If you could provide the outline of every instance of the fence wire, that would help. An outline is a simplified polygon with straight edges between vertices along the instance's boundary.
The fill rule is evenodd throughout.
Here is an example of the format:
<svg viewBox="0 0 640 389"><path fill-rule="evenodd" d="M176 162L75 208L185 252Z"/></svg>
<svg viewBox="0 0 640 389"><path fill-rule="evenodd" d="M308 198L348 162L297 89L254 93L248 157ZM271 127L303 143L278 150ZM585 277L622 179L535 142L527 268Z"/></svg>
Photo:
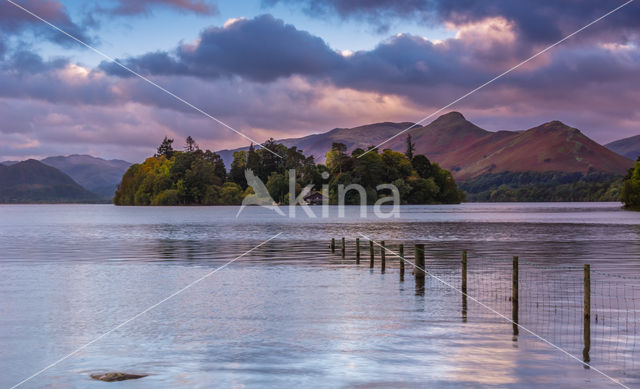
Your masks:
<svg viewBox="0 0 640 389"><path fill-rule="evenodd" d="M598 264L592 265L589 272L590 302L590 315L585 320L585 271L583 266L569 265L551 265L528 258L518 258L517 306L513 300L513 258L476 258L469 252L467 263L467 295L479 301L574 355L595 366L603 364L614 366L630 375L640 375L640 276L598 270ZM462 282L462 266L461 255L456 258L433 249L426 252L425 268L433 277L426 277L423 285L417 285L415 289L421 293L435 294L459 309L462 320L472 322L475 315L482 315L482 319L504 323L504 319L481 309L472 309L473 303L439 279L461 290ZM347 245L343 255L340 241L336 241L335 253L345 259L352 260L357 255L353 242ZM386 253L386 272L398 271L400 259L390 252ZM367 265L370 259L369 242L361 239L360 259L362 264ZM404 244L404 258L414 264L414 245ZM387 242L385 246L398 254L401 242ZM375 246L375 268L379 267L381 247ZM406 277L412 278L412 265L406 264ZM517 326L513 326L514 336L519 335Z"/></svg>

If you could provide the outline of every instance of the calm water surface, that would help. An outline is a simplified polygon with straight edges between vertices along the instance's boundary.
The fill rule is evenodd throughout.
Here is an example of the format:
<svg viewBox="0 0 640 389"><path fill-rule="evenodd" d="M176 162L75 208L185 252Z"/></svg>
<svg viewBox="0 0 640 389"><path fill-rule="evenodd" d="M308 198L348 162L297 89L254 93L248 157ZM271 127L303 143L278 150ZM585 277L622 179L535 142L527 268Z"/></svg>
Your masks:
<svg viewBox="0 0 640 389"><path fill-rule="evenodd" d="M36 388L149 387L408 387L615 387L612 381L523 331L515 336L512 324L471 300L463 316L460 294L430 277L424 287L416 286L408 268L403 283L399 279L398 260L389 258L386 273L368 267L368 249L363 238L362 264L355 265L354 239L361 233L393 246L404 242L408 258L413 255L412 245L418 241L427 245L427 267L444 280L459 287L459 260L462 249L470 253L470 294L508 317L511 256L518 255L521 261L521 323L582 360L582 264L593 265L594 311L600 314L599 322L592 325L591 364L629 387L640 387L640 344L636 339L640 308L635 295L640 274L640 214L623 211L615 203L559 203L551 204L467 204L452 206L402 206L400 218L385 219L361 218L357 207L347 209L346 218L311 218L298 209L295 220L262 208L248 207L236 218L238 207L117 207L106 205L0 205L0 387L10 387L279 232L278 237L191 288L123 326L23 385ZM90 380L90 372L119 371L151 374L140 380L108 384ZM345 258L328 250L329 238L346 236L349 244Z"/></svg>

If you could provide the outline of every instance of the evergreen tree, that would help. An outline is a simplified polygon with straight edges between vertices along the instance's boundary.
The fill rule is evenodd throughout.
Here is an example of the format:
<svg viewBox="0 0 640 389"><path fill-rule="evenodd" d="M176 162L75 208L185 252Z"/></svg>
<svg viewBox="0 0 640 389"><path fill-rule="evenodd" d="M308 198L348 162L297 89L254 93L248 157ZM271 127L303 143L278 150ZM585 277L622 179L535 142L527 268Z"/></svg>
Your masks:
<svg viewBox="0 0 640 389"><path fill-rule="evenodd" d="M251 143L247 154L246 169L253 171L257 176L262 178L263 167L261 161L260 155L256 151L254 145Z"/></svg>
<svg viewBox="0 0 640 389"><path fill-rule="evenodd" d="M414 156L415 147L415 143L412 142L412 138L410 134L408 134L406 140L406 146L407 146L405 154L409 160L410 161L412 161Z"/></svg>
<svg viewBox="0 0 640 389"><path fill-rule="evenodd" d="M198 149L198 146L195 141L191 136L188 136L186 139L186 143L185 150L188 152L193 152Z"/></svg>
<svg viewBox="0 0 640 389"><path fill-rule="evenodd" d="M155 157L165 156L168 160L169 159L173 156L174 152L172 145L174 141L174 140L169 138L165 136L160 146L159 146L155 155Z"/></svg>
<svg viewBox="0 0 640 389"><path fill-rule="evenodd" d="M247 169L247 151L237 151L233 153L233 160L231 164L229 175L229 179L233 182L240 186L243 190L247 188L247 183L245 175L245 169Z"/></svg>

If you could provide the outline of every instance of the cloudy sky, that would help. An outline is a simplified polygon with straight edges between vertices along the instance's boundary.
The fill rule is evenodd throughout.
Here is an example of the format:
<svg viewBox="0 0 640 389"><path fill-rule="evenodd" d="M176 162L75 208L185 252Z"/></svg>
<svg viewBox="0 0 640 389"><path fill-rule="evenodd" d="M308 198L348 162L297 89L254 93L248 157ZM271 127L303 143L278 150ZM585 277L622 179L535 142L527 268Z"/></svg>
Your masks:
<svg viewBox="0 0 640 389"><path fill-rule="evenodd" d="M392 1L302 0L106 0L100 1L12 0L87 44L112 57L214 117L254 139L291 137L380 121L417 121L625 2L617 0L400 0ZM180 140L190 134L203 146L214 150L247 145L249 141L111 62L5 0L0 1L0 160L80 153L138 161L151 154L165 134ZM555 118L578 128L601 144L640 133L640 1L634 2L452 107L486 130L523 130Z"/></svg>

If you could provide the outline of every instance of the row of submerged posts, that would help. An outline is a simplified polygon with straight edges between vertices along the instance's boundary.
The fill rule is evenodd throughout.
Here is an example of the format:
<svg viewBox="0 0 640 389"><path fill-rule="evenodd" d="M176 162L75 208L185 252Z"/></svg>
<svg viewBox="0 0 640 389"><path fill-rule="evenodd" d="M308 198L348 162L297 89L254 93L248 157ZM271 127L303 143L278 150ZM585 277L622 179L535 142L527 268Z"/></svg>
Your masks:
<svg viewBox="0 0 640 389"><path fill-rule="evenodd" d="M416 260L416 265L414 267L413 273L417 279L424 279L425 277L424 267L425 263L424 256L424 244L415 244ZM397 254L393 253L401 259L399 263L400 275L400 279L404 280L405 269L404 248L404 244L399 244ZM388 249L385 245L384 240L377 244L381 247L380 258L380 265L382 274L386 271L386 253ZM374 245L374 241L369 240L369 268L374 268L375 249ZM356 238L356 264L360 264L361 256L360 238ZM346 257L346 242L344 237L341 238L341 251L342 257ZM330 247L333 254L336 250L336 245L335 238L332 237Z"/></svg>
<svg viewBox="0 0 640 389"><path fill-rule="evenodd" d="M411 273L415 276L416 290L419 294L424 294L425 276L429 275L460 293L462 298L462 319L466 323L467 315L467 300L471 299L482 304L482 302L469 295L467 278L468 272L468 255L466 250L462 251L461 260L461 279L460 286L452 285L429 273L426 267L425 256L425 245L415 243L414 248L414 263L405 258L404 244L400 243L397 247L397 252L392 251L386 246L385 241L374 242L373 240L368 240L369 252L369 268L373 269L375 262L375 246L380 246L380 269L382 274L386 272L386 257L387 251L400 259L399 264L400 281L404 281L406 262L413 268ZM584 280L583 287L584 294L583 301L583 337L584 347L582 352L585 365L590 361L589 355L591 344L591 272L589 263L583 266L583 276ZM509 299L511 303L511 319L514 337L519 335L519 269L519 256L513 256L512 260L511 295ZM355 263L360 265L361 257L361 251L360 238L355 238ZM346 239L342 236L340 250L342 258L346 258ZM333 237L330 244L331 252L336 253L336 241Z"/></svg>

